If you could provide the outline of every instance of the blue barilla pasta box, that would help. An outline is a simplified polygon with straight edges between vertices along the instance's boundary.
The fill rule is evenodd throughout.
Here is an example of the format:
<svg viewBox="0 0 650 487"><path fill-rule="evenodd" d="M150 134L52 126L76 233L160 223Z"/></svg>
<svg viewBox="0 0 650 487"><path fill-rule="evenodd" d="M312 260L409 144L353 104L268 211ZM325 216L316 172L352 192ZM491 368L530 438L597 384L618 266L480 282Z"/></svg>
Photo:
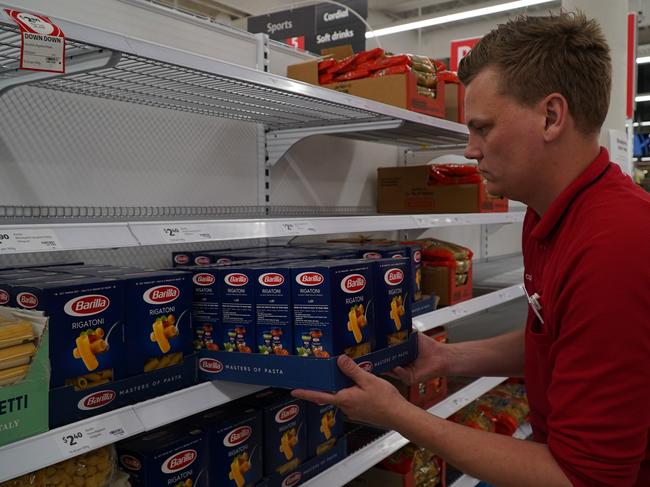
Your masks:
<svg viewBox="0 0 650 487"><path fill-rule="evenodd" d="M308 357L327 358L344 353L354 358L371 353L374 332L373 315L369 309L372 304L372 271L370 262L359 260L348 261L319 261L296 264L292 269L292 293L294 313L294 339L297 355Z"/></svg>
<svg viewBox="0 0 650 487"><path fill-rule="evenodd" d="M321 405L309 402L306 402L307 412L307 423L308 457L310 458L319 455L329 450L335 445L337 438L343 434L343 414L339 408L330 404Z"/></svg>
<svg viewBox="0 0 650 487"><path fill-rule="evenodd" d="M67 385L73 385L81 389L125 377L126 373L123 366L124 358L128 355L124 333L124 292L122 283L114 279L92 278L73 279L23 285L14 287L17 302L20 307L42 311L50 317L49 350L51 369L51 388Z"/></svg>
<svg viewBox="0 0 650 487"><path fill-rule="evenodd" d="M293 470L307 458L306 402L299 399L293 398L287 391L268 389L243 399L242 403L262 410L264 447L263 455L264 463L264 476L276 472L281 474Z"/></svg>
<svg viewBox="0 0 650 487"><path fill-rule="evenodd" d="M375 301L373 306L375 330L375 344L378 349L396 345L407 341L412 329L411 299L408 298L410 289L410 264L408 258L389 258L385 259L372 260L373 270L373 288Z"/></svg>
<svg viewBox="0 0 650 487"><path fill-rule="evenodd" d="M192 304L193 342L193 350L219 350L218 328L221 321L221 315L218 279L218 268L214 267L207 267L192 270L193 295Z"/></svg>
<svg viewBox="0 0 650 487"><path fill-rule="evenodd" d="M237 402L226 406L213 409L192 417L188 421L190 425L196 425L205 431L208 439L209 459L208 481L210 486L248 487L255 485L263 476L263 423L261 410L241 405Z"/></svg>
<svg viewBox="0 0 650 487"><path fill-rule="evenodd" d="M192 289L191 273L182 271L145 271L122 276L125 293L125 329L127 345L129 352L127 360L129 375L136 375L182 363L184 357L192 352L192 326L191 319Z"/></svg>
<svg viewBox="0 0 650 487"><path fill-rule="evenodd" d="M161 428L135 437L117 444L118 461L122 469L129 474L131 485L135 487L165 486L174 487L209 487L208 478L208 442L204 431L198 428L190 429L183 422L175 426Z"/></svg>
<svg viewBox="0 0 650 487"><path fill-rule="evenodd" d="M255 308L256 352L269 355L289 355L294 353L293 326L293 312L291 302L291 269L285 265L277 264L270 264L252 267L253 274L255 297Z"/></svg>
<svg viewBox="0 0 650 487"><path fill-rule="evenodd" d="M359 257L366 259L391 258L405 258L409 259L410 265L410 274L409 299L412 301L419 301L422 297L421 285L422 281L421 275L422 271L421 254L421 247L417 244L398 244L394 245L387 245L365 246L359 252Z"/></svg>
<svg viewBox="0 0 650 487"><path fill-rule="evenodd" d="M220 349L229 352L253 353L255 349L255 280L254 273L250 266L243 266L234 265L221 268L218 273L218 290L221 301L221 321L217 335L219 339L218 345Z"/></svg>

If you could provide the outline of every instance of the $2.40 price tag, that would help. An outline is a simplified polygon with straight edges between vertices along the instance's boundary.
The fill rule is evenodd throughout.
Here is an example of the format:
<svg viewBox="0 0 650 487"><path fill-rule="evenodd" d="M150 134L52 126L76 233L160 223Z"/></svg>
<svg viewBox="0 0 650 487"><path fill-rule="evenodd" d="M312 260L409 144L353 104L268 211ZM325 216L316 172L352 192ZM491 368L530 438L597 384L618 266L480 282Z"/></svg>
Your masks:
<svg viewBox="0 0 650 487"><path fill-rule="evenodd" d="M290 236L294 236L312 234L316 234L316 229L312 223L308 221L297 221L295 222L290 222L280 223L279 226L280 231L283 235Z"/></svg>
<svg viewBox="0 0 650 487"><path fill-rule="evenodd" d="M208 241L216 239L204 225L192 225L184 224L182 225L165 225L160 228L163 241L167 243L178 243L204 241Z"/></svg>
<svg viewBox="0 0 650 487"><path fill-rule="evenodd" d="M55 437L56 442L60 450L65 457L73 456L88 451L113 443L123 438L139 432L139 428L134 432L130 421L122 422L119 417L107 417L100 422L94 421L79 425L73 425L69 428L63 429Z"/></svg>

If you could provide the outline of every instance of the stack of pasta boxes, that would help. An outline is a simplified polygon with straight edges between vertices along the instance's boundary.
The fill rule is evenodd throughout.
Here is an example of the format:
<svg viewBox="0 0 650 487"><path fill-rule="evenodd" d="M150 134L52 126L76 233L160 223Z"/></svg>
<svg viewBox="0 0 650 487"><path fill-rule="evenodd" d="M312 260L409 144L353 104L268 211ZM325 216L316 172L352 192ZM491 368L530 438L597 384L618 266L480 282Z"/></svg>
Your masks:
<svg viewBox="0 0 650 487"><path fill-rule="evenodd" d="M44 312L49 318L49 356L51 369L50 388L74 386L75 390L86 389L180 363L192 350L191 304L192 298L191 273L176 271L149 271L137 268L102 265L87 265L71 264L0 271L0 297L5 305Z"/></svg>
<svg viewBox="0 0 650 487"><path fill-rule="evenodd" d="M340 411L332 406L318 406L292 397L285 391L268 389L248 397L202 413L178 423L130 439L118 444L118 458L121 468L130 475L132 485L140 487L168 485L181 487L190 486L230 486L235 487L254 486L264 478L291 473L306 461L333 450L343 432L343 422Z"/></svg>
<svg viewBox="0 0 650 487"><path fill-rule="evenodd" d="M411 331L411 302L420 292L419 247L411 245L330 246L272 247L251 250L206 252L184 256L179 260L187 262L205 261L205 266L179 267L192 271L194 288L193 319L195 332L194 345L196 350L204 350L327 358L344 353L356 357L406 341Z"/></svg>

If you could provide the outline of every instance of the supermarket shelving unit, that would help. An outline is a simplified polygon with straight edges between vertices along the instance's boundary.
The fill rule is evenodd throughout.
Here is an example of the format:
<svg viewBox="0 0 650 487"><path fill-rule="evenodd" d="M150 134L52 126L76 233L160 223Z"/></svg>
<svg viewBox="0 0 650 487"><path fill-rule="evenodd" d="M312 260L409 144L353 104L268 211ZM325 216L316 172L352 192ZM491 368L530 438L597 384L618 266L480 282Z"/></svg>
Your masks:
<svg viewBox="0 0 650 487"><path fill-rule="evenodd" d="M298 140L315 135L326 134L361 141L369 141L415 149L425 147L459 148L467 139L467 129L462 125L299 82L257 70L54 18L66 35L68 45L65 76L17 70L20 50L19 33L0 10L0 95L17 86L28 85L49 90L233 120L263 126L262 170L272 167ZM0 255L50 251L115 248L358 232L403 230L453 226L515 223L523 221L522 211L487 214L419 215L275 216L272 207L259 208L259 215L242 217L236 214L223 216L213 207L200 207L178 212L136 207L88 207L4 206L0 208L0 227L4 233L29 235L29 242L0 249ZM259 387L212 381L70 425L0 448L0 482L125 437L146 431L256 391ZM309 482L309 485L341 485L408 442L393 431ZM418 317L414 325L422 331L516 299L523 294L519 285L511 285L466 302ZM445 418L504 379L484 377L431 409L431 413ZM64 435L84 431L86 440L75 451L63 441ZM166 230L172 227L177 229L174 240ZM43 239L30 238L40 233Z"/></svg>

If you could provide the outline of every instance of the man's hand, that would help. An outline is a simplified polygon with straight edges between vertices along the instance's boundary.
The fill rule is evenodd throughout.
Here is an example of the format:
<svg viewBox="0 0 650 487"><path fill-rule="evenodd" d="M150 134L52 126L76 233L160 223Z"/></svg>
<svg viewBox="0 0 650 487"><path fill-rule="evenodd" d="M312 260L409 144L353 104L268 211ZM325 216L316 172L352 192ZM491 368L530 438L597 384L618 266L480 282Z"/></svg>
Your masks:
<svg viewBox="0 0 650 487"><path fill-rule="evenodd" d="M399 417L404 414L409 407L414 407L387 381L363 370L351 358L342 354L337 360L337 364L342 372L357 384L352 387L340 390L335 394L299 389L292 391L292 396L319 404L332 404L340 408L351 419L391 429L397 429L399 422Z"/></svg>
<svg viewBox="0 0 650 487"><path fill-rule="evenodd" d="M403 367L396 367L391 373L386 374L399 380L406 384L410 385L423 382L434 377L446 376L448 369L448 347L420 332L418 338L418 355L415 361Z"/></svg>

